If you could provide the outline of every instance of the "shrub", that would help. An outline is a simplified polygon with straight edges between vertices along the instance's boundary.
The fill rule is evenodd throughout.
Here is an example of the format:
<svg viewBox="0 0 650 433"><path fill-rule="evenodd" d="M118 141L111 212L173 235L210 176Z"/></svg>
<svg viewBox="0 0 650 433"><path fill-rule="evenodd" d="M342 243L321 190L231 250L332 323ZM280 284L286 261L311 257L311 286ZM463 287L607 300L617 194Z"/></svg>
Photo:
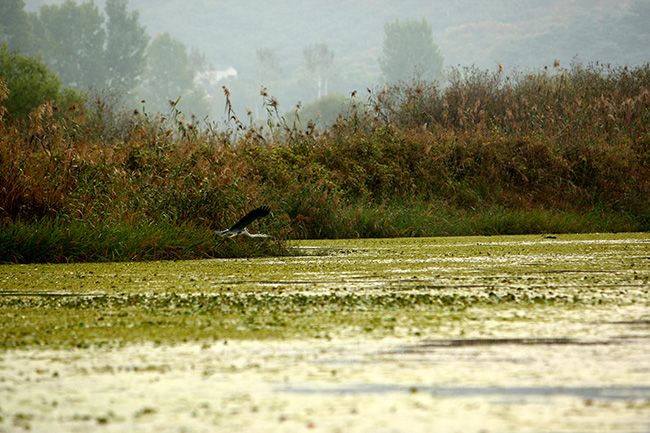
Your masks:
<svg viewBox="0 0 650 433"><path fill-rule="evenodd" d="M0 49L0 73L9 91L7 98L0 102L5 108L8 114L15 119L22 121L27 120L29 115L35 108L48 101L56 105L79 100L79 95L70 90L62 88L61 82L57 75L49 70L42 62L33 57L24 57L10 51L6 44L1 44Z"/></svg>

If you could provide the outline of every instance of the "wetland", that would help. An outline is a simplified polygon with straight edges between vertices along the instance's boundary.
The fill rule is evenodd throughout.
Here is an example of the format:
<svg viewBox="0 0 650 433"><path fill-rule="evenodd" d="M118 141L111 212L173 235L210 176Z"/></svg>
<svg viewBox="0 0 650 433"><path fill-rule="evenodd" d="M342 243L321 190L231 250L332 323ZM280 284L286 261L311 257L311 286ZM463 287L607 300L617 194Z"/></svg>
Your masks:
<svg viewBox="0 0 650 433"><path fill-rule="evenodd" d="M0 265L0 431L297 431L357 432L392 431L648 431L650 423L650 239L648 233L294 241L290 245L295 254L285 257L146 262Z"/></svg>

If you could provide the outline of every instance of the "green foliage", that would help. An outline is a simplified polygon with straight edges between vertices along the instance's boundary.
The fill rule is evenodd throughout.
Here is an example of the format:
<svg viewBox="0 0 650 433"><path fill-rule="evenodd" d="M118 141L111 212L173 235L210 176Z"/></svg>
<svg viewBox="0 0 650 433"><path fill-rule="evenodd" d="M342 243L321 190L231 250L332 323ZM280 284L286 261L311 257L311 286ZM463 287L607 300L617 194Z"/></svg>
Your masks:
<svg viewBox="0 0 650 433"><path fill-rule="evenodd" d="M138 12L127 13L127 0L108 0L105 4L105 17L93 2L88 2L78 5L74 0L67 0L60 5L45 5L41 7L39 14L26 15L23 1L9 0L0 20L0 40L6 40L11 48L20 47L23 52L38 54L53 72L57 73L66 86L81 89L95 89L110 88L124 92L131 90L136 86L144 69L145 61L145 49L150 39L140 22Z"/></svg>
<svg viewBox="0 0 650 433"><path fill-rule="evenodd" d="M107 37L105 52L105 59L107 66L107 77L105 85L110 88L127 91L136 87L140 80L146 64L145 51L150 38L146 32L145 27L139 24L139 16L138 11L127 13L127 0L107 0L105 9L108 20L106 25Z"/></svg>
<svg viewBox="0 0 650 433"><path fill-rule="evenodd" d="M140 10L140 18L152 34L166 28L186 44L190 43L214 61L229 60L222 67L233 65L240 71L238 79L225 83L235 96L232 101L239 114L250 110L259 117L259 87L262 83L281 103L281 111L289 109L299 101L307 103L316 97L316 82L311 75L306 83L303 50L315 41L327 41L329 48L336 53L336 75L329 80L328 90L334 92L362 91L381 79L377 56L377 42L381 43L383 28L387 16L399 10L415 10L436 29L436 42L443 50L447 63L460 64L476 63L482 68L494 68L496 59L506 67L542 67L556 57L567 64L576 53L583 62L603 60L622 65L639 65L648 60L648 2L644 0L621 3L602 2L595 8L584 2L562 9L559 2L549 6L540 15L537 3L518 4L513 0L476 4L468 0L435 2L429 4L408 0L397 5L385 0L370 5L368 0L356 2L308 2L298 9L291 4L266 4L253 8L241 2L232 2L215 8L206 0L196 0L190 11L183 2L171 1L161 7L155 3L138 0L130 0L128 9ZM24 12L22 0L4 0L0 14L0 39L6 38L11 50L19 47L22 53L39 54L34 32L40 27L38 14ZM258 58L252 53L261 46L275 53L275 64L260 70ZM220 86L207 90L212 98L213 117L221 116ZM128 35L124 40L139 42L138 24L130 28L121 26L116 35ZM111 38L109 10L104 8L105 49L107 57ZM137 78L124 72L118 77L107 77L106 84L118 84L123 77ZM307 12L319 17L320 27L301 17ZM194 16L190 25L178 25L181 20L200 10L200 16ZM241 32L236 32L246 20L260 24ZM305 34L310 34L310 39L294 49L288 41L302 41ZM108 60L106 72L111 68L123 69L112 60ZM283 26L282 32L275 31L277 21L292 24ZM189 96L183 95L181 106L185 112L194 111L183 105ZM39 53L49 65L49 52L44 50ZM131 24L131 19L119 19L120 23ZM132 108L140 106L139 99L135 99ZM536 31L530 31L533 18ZM204 68L212 68L207 61ZM169 111L166 104L161 111ZM102 8L103 2L94 2Z"/></svg>
<svg viewBox="0 0 650 433"><path fill-rule="evenodd" d="M346 116L351 108L351 102L345 95L336 93L331 93L303 106L295 113L286 113L287 122L298 121L297 115L303 127L306 127L310 121L319 128L326 129L333 125L340 116Z"/></svg>
<svg viewBox="0 0 650 433"><path fill-rule="evenodd" d="M140 88L135 91L138 96L145 100L149 111L168 112L171 102L179 101L180 107L185 111L195 113L205 113L210 111L208 103L202 90L194 84L195 71L191 67L186 47L180 40L174 38L168 33L163 33L154 38L147 49L147 63L145 71L145 77Z"/></svg>
<svg viewBox="0 0 650 433"><path fill-rule="evenodd" d="M104 19L95 3L85 3L78 5L72 0L66 0L61 6L55 5L45 5L41 7L38 26L35 30L39 38L40 51L53 71L57 73L68 87L83 89L94 87L101 87L105 83L107 64L104 55L104 46L106 38L106 33L103 27Z"/></svg>
<svg viewBox="0 0 650 433"><path fill-rule="evenodd" d="M0 105L5 107L10 116L18 120L24 121L35 108L47 101L59 104L64 102L68 93L62 88L61 83L57 75L47 69L45 65L35 58L22 56L11 52L6 44L0 44L0 75L4 80L9 92L8 97L4 100L0 100Z"/></svg>
<svg viewBox="0 0 650 433"><path fill-rule="evenodd" d="M6 43L10 50L27 49L33 47L33 42L31 34L31 24L29 21L27 13L24 10L25 4L23 0L3 0L0 4L0 43Z"/></svg>
<svg viewBox="0 0 650 433"><path fill-rule="evenodd" d="M396 83L400 81L408 81L415 77L423 80L441 82L443 77L442 69L443 63L443 58L433 39L432 26L424 18L420 20L409 20L386 23L384 27L385 32L382 55L378 60L385 80L390 83Z"/></svg>
<svg viewBox="0 0 650 433"><path fill-rule="evenodd" d="M205 228L197 228L185 223L176 224L164 220L153 223L148 223L141 220L134 223L120 221L109 224L91 224L87 221L78 221L73 224L59 219L45 219L40 221L30 222L19 221L13 222L6 221L0 232L0 263L12 262L25 263L45 262L53 263L151 260L172 260L190 257L197 258L211 257L217 252L214 234ZM219 255L223 257L260 256L286 253L283 247L276 242L234 242L220 245Z"/></svg>

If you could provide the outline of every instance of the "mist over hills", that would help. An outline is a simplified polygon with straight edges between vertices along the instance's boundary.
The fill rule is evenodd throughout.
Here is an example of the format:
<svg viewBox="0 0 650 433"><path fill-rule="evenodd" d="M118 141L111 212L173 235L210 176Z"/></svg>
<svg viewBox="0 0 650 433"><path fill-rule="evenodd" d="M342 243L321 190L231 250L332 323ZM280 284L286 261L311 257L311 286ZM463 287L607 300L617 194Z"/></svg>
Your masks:
<svg viewBox="0 0 650 433"><path fill-rule="evenodd" d="M369 53L377 54L381 51L384 23L397 19L427 19L433 26L435 42L439 45L448 65L476 65L482 68L492 68L497 61L508 67L533 67L547 65L557 58L565 62L576 56L585 61L638 64L650 59L650 48L646 53L646 58L613 48L616 30L611 28L620 19L628 15L635 4L644 6L647 14L650 2L594 0L559 1L509 0L476 2L471 0L441 0L433 1L411 0L290 0L279 2L264 2L257 0L241 0L234 2L220 0L170 1L150 2L146 0L129 0L129 9L140 11L140 19L152 35L167 31L188 45L198 47L218 67L238 66L242 68L254 63L255 49L266 47L277 50L281 58L291 65L300 61L302 47L310 43L324 41L336 52L339 61ZM26 10L35 11L43 4L61 4L62 0L26 0ZM374 65L367 65L379 71L374 58ZM95 1L101 8L103 1Z"/></svg>
<svg viewBox="0 0 650 433"><path fill-rule="evenodd" d="M650 60L650 25L650 0L504 0L494 1L448 0L425 1L419 0L289 0L278 2L251 0L225 1L221 0L165 1L129 0L129 9L139 11L141 23L145 25L151 37L164 31L204 53L207 61L216 69L236 68L239 81L254 81L257 67L256 50L265 48L274 50L285 76L298 75L303 61L303 49L310 44L325 42L334 53L337 77L330 85L329 92L351 92L380 84L382 79L377 60L382 51L384 24L399 19L426 19L433 27L434 40L444 57L444 67L474 65L483 69L495 69L499 63L507 70L514 68L538 68L552 65L556 58L566 67L573 59L583 63L596 62L629 65L641 64ZM63 0L25 0L27 11L37 11L42 4L61 4ZM290 96L307 102L316 95L296 91ZM95 2L102 9L103 0Z"/></svg>

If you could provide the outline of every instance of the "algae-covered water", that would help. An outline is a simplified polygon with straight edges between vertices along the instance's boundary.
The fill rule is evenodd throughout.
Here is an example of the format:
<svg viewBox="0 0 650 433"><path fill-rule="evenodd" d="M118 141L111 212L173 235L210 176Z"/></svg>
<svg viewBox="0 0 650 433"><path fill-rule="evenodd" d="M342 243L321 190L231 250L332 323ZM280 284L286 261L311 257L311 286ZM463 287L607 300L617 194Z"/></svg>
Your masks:
<svg viewBox="0 0 650 433"><path fill-rule="evenodd" d="M113 431L190 432L237 431L412 432L519 432L650 431L650 234L626 234L309 241L295 243L295 257L139 263L0 266L0 431Z"/></svg>

